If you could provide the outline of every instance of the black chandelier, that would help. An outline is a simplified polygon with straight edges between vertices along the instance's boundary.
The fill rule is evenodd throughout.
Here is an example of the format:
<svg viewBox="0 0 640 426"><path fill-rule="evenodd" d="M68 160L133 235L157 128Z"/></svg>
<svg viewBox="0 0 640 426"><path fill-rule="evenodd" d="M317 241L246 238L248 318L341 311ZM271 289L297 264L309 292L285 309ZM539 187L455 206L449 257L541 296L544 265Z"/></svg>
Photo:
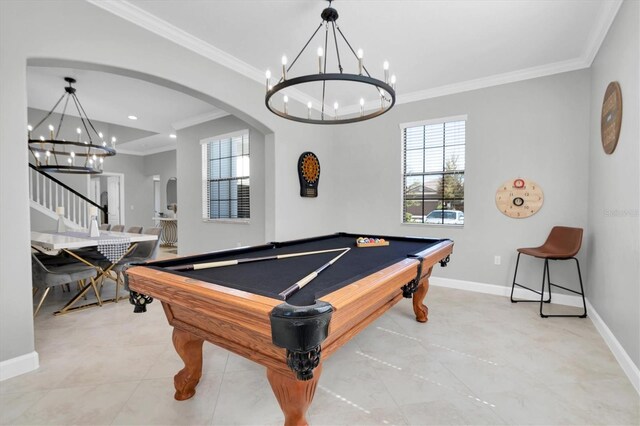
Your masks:
<svg viewBox="0 0 640 426"><path fill-rule="evenodd" d="M271 72L267 69L266 76L266 89L265 104L269 110L280 117L300 122L314 124L341 124L352 123L367 120L381 115L388 111L394 106L396 99L396 75L389 76L389 63L385 60L383 65L384 75L384 81L372 77L364 63L362 49L355 51L336 22L339 16L337 10L331 7L332 0L328 0L330 5L321 12L322 21L298 54L287 68L287 56L282 56L282 75L275 85L271 86ZM338 82L356 83L375 90L374 95L376 99L374 103L375 107L365 109L365 97L359 98L360 110L349 113L340 114L338 109L339 105L335 101L331 115L325 102L328 84ZM317 51L318 73L289 78L288 73L323 26L325 27L324 48L318 47ZM319 108L315 108L311 101L307 102L306 115L303 107L297 114L294 109L289 107L289 99L285 89L298 85L306 84L315 82L322 83L322 95ZM344 41L356 60L358 73L344 73L338 45L338 34ZM338 72L327 72L327 48L335 45L335 51L337 59ZM330 28L334 42L330 44ZM281 92L283 96L275 98L276 94Z"/></svg>
<svg viewBox="0 0 640 426"><path fill-rule="evenodd" d="M116 138L112 137L110 147L103 139L103 134L97 131L88 117L75 93L76 89L71 85L77 81L69 76L63 79L69 84L64 89L64 93L44 118L34 126L28 125L28 148L33 156L36 169L46 172L53 172L77 174L100 174L103 170L104 158L116 155L115 146ZM64 121L66 111L70 100L75 106L86 136L84 139L81 127L76 128L77 141L70 141L58 138ZM57 129L50 123L48 127L49 133L48 139L41 135L38 139L32 137L35 131L52 115L63 100L65 100Z"/></svg>

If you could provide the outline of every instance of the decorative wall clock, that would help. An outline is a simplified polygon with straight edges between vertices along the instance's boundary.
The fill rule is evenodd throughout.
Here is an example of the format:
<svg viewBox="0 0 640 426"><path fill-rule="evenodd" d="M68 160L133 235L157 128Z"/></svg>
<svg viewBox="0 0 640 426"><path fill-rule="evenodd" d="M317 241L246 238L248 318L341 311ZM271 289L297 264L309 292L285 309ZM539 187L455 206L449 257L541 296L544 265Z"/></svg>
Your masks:
<svg viewBox="0 0 640 426"><path fill-rule="evenodd" d="M544 195L542 190L539 185L530 180L522 178L515 178L517 179L505 181L496 192L496 207L505 215L512 218L525 218L531 216L539 211L543 203Z"/></svg>
<svg viewBox="0 0 640 426"><path fill-rule="evenodd" d="M298 162L298 172L300 184L300 195L303 197L317 197L318 193L318 186L320 174L320 164L316 155L311 152L303 152L300 156Z"/></svg>
<svg viewBox="0 0 640 426"><path fill-rule="evenodd" d="M612 154L617 145L621 128L622 112L623 111L621 90L618 82L614 81L609 84L606 90L602 106L601 117L601 140L603 148L606 154Z"/></svg>

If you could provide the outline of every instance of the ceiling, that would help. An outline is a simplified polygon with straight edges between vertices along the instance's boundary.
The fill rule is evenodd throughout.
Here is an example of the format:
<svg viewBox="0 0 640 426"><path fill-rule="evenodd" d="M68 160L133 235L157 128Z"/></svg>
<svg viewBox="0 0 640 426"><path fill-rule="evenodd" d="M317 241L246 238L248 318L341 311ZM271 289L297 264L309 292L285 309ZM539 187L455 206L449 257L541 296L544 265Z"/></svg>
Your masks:
<svg viewBox="0 0 640 426"><path fill-rule="evenodd" d="M336 0L333 4L341 16L337 22L354 49L363 48L365 65L374 77L382 78L382 63L388 59L391 71L398 79L398 102L402 103L589 67L619 8L621 0L578 1L574 0L428 0ZM329 4L324 0L211 0L207 1L163 0L113 0L109 2L86 0L93 4L264 84L265 70L270 69L275 77L280 73L280 58L284 53L292 61L321 21L320 12ZM151 132L151 136L134 139L119 146L121 152L143 154L175 148L175 140L168 137L180 123L193 124L227 114L209 104L176 91L136 79L102 72L59 68L28 67L28 99L30 107L49 110L62 93L64 75L76 77L78 95L91 119ZM359 111L359 98L364 97L369 108L379 105L376 92L340 87L338 91L328 92L326 102L330 106L336 100L344 113ZM317 35L288 75L317 72L316 48L324 43ZM317 87L305 86L286 94L304 104L311 99L319 109L320 92ZM356 72L357 62L344 45L339 45L344 72ZM335 63L335 48L328 48L329 69ZM127 115L136 115L138 120L128 120Z"/></svg>
<svg viewBox="0 0 640 426"><path fill-rule="evenodd" d="M565 71L589 67L620 5L620 0L577 1L573 0L459 0L455 1L379 0L337 0L332 3L341 15L337 22L355 50L361 47L365 53L365 64L373 75L382 78L382 64L387 59L398 79L399 103ZM237 61L229 65L226 57L222 58L227 65L263 83L266 69L270 69L274 75L280 76L280 58L284 54L293 59L321 21L320 13L328 3L324 0L242 0L183 1L171 0L135 0L104 3L88 0L95 4L193 50L185 43L184 32L234 57ZM373 105L377 105L376 91L341 90L326 98L326 104L351 105L356 108L361 96ZM317 73L316 48L324 44L317 35L289 75ZM320 90L304 87L292 97L306 104L310 98L320 99ZM340 45L342 61L346 71L356 72L357 60ZM328 48L328 59L334 62L335 48Z"/></svg>

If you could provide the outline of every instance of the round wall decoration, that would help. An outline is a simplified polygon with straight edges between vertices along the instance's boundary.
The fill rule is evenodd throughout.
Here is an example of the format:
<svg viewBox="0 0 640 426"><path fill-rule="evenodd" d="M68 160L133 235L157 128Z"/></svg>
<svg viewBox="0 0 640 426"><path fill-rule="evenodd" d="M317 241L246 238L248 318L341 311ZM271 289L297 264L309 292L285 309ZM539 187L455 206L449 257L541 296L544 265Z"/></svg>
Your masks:
<svg viewBox="0 0 640 426"><path fill-rule="evenodd" d="M316 155L311 152L303 152L300 156L298 162L298 172L300 184L300 196L305 197L317 197L318 193L318 186L320 174L320 164Z"/></svg>
<svg viewBox="0 0 640 426"><path fill-rule="evenodd" d="M612 154L617 145L621 128L622 112L623 111L621 90L618 82L614 81L609 84L606 90L602 106L601 117L601 140L603 148L606 154Z"/></svg>
<svg viewBox="0 0 640 426"><path fill-rule="evenodd" d="M515 178L517 179L507 181L500 186L496 192L495 200L497 208L505 215L512 218L525 218L531 216L540 210L543 203L544 195L542 190L539 185L530 180L522 178Z"/></svg>

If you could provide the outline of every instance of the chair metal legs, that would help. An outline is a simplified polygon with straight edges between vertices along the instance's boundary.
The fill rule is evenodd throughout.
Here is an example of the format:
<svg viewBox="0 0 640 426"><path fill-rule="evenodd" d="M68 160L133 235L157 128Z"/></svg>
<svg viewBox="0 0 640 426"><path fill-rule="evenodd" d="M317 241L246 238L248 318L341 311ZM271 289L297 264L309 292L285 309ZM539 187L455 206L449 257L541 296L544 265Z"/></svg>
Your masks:
<svg viewBox="0 0 640 426"><path fill-rule="evenodd" d="M49 293L49 292L51 289L51 287L47 287L44 292L34 312L34 318L36 317L45 299ZM36 291L34 292L34 296L37 291L37 288Z"/></svg>
<svg viewBox="0 0 640 426"><path fill-rule="evenodd" d="M90 278L90 285L86 285L63 307L60 311L56 311L53 315L61 315L73 311L85 309L94 306L102 306L103 302L101 298L94 279L93 277ZM92 288L98 302L95 302L76 307L72 307L75 303L87 293Z"/></svg>
<svg viewBox="0 0 640 426"><path fill-rule="evenodd" d="M541 301L545 303L551 303L551 290L549 286L549 300L543 300L544 292L544 286L546 275L547 269L548 271L548 266L545 259L545 268L543 274L543 285L542 292L538 292L538 291L517 283L516 280L519 262L521 253L518 253L516 265L513 279L511 295L510 299L512 303L525 302L538 302L538 300L530 300L514 299L513 296L515 286L523 288L537 294L541 295Z"/></svg>
<svg viewBox="0 0 640 426"><path fill-rule="evenodd" d="M576 315L571 315L561 314L547 315L543 313L542 304L542 298L541 296L540 310L540 314L542 318L554 317L572 317L587 318L587 311L581 274L578 258L573 257L569 259L575 260L577 268L579 280L580 288L580 292L573 290L557 284L551 283L549 275L547 273L548 280L549 290L551 286L557 287L569 292L580 295L582 297L583 307L583 313ZM549 268L548 263L548 259L545 259L545 266L548 272ZM544 283L543 281L542 291L544 294ZM570 260L568 259L554 259L557 260Z"/></svg>
<svg viewBox="0 0 640 426"><path fill-rule="evenodd" d="M120 272L112 270L110 267L109 269L104 271L100 277L100 289L104 284L104 279L109 278L115 282L115 297L110 299L104 299L102 303L108 303L112 302L117 303L121 300L127 300L129 296L119 296L120 287L124 285L122 277ZM115 277L111 274L115 274Z"/></svg>
<svg viewBox="0 0 640 426"><path fill-rule="evenodd" d="M116 304L119 300L119 295L120 281L120 277L119 272L116 271L115 292L115 302Z"/></svg>
<svg viewBox="0 0 640 426"><path fill-rule="evenodd" d="M542 318L555 317L572 317L587 318L587 311L581 272L578 259L574 257L567 259L550 259L553 260L575 260L578 273L580 288L579 292L551 282L550 278L549 259L544 258L543 274L541 290L539 292L530 288L517 283L516 280L517 272L521 253L518 254L512 286L511 296L510 298L512 303L523 302L540 302L540 315ZM548 315L543 313L543 303L551 303L551 286L557 287L569 292L580 295L582 298L584 312L582 314L572 315ZM540 300L517 300L513 298L513 295L515 286L523 288L539 295L540 295ZM544 301L545 285L546 281L549 293L549 298Z"/></svg>

